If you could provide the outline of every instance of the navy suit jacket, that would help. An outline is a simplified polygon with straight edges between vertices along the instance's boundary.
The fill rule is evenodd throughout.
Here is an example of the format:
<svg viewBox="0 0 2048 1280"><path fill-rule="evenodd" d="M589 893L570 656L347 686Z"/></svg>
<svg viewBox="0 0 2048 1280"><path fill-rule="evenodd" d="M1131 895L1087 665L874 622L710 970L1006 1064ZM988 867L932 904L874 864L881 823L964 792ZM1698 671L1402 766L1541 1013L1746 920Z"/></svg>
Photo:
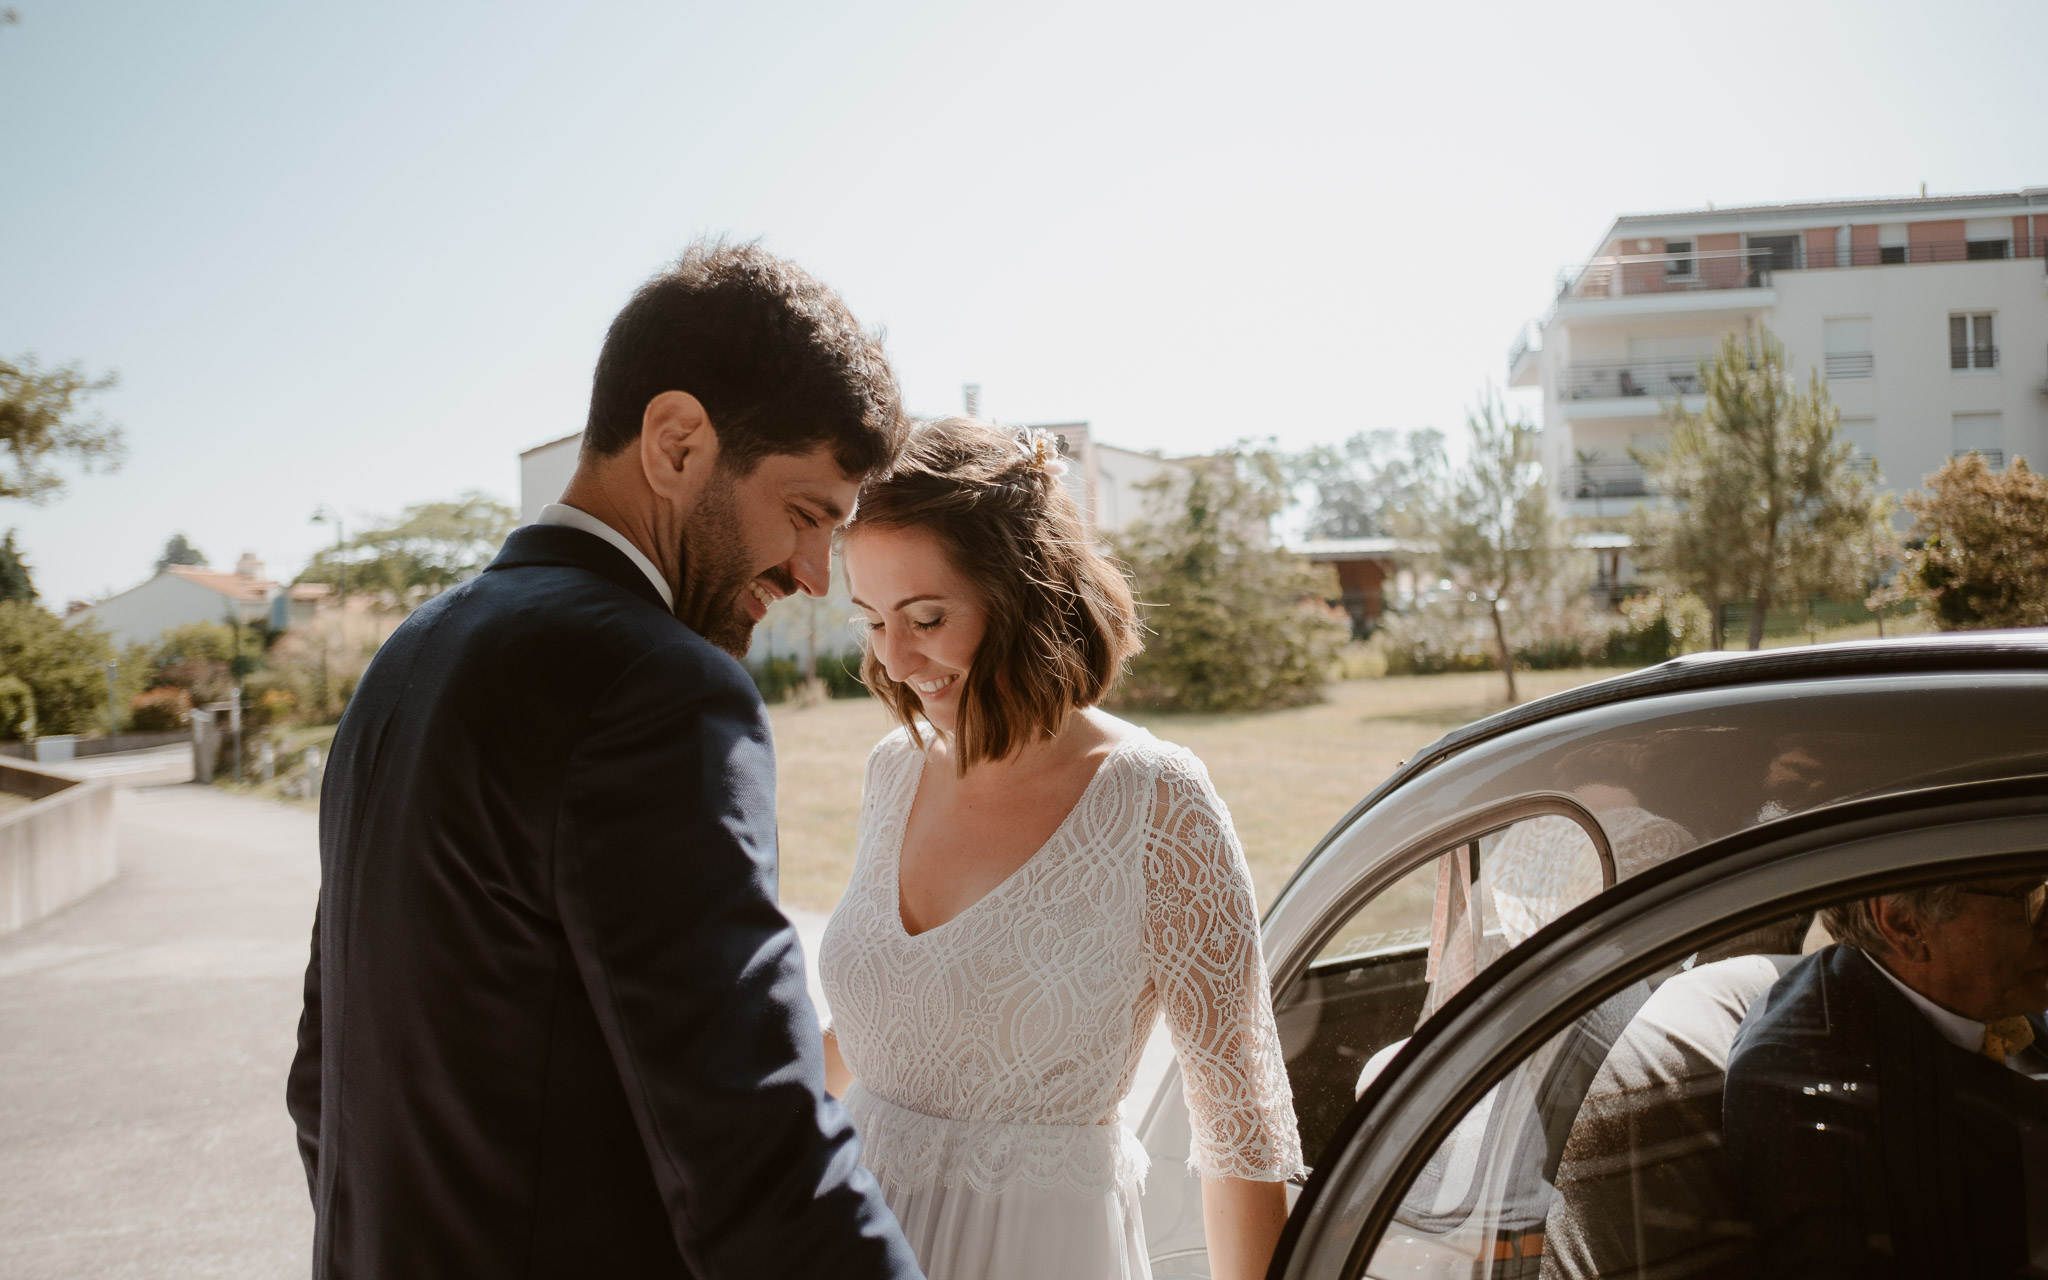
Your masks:
<svg viewBox="0 0 2048 1280"><path fill-rule="evenodd" d="M761 701L741 666L675 620L640 570L604 540L568 527L521 527L486 571L414 612L379 652L353 696L330 753L320 812L322 883L289 1098L316 1212L314 1277L916 1277L916 1262L858 1157L846 1114L823 1093L822 1052L794 931L775 905L774 757Z"/></svg>
<svg viewBox="0 0 2048 1280"><path fill-rule="evenodd" d="M1756 1233L1761 1271L1782 1276L2015 1276L2029 1274L2029 1200L2048 1196L2040 1160L2048 1130L2048 1086L1947 1041L1860 950L1837 944L1808 957L1772 986L1765 1011L1746 1019L1733 1047L1724 1094L1724 1128L1731 1178Z"/></svg>

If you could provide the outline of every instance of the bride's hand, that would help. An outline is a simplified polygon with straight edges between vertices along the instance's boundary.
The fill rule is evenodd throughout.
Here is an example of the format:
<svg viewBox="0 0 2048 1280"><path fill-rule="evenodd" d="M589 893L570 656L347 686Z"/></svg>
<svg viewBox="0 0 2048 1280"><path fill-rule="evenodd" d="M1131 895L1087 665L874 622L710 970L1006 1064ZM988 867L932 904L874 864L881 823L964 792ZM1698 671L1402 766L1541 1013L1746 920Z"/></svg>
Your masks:
<svg viewBox="0 0 2048 1280"><path fill-rule="evenodd" d="M853 1074L847 1066L840 1052L835 1032L829 1027L823 1030L823 1042L825 1065L825 1076L827 1092L835 1098L842 1098L853 1081Z"/></svg>

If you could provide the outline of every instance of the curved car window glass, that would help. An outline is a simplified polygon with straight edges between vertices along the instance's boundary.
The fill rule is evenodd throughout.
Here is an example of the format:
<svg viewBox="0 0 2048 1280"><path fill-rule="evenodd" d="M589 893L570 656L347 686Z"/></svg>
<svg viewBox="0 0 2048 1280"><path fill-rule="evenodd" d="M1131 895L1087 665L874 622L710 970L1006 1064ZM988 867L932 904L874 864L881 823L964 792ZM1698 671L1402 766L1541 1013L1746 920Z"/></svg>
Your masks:
<svg viewBox="0 0 2048 1280"><path fill-rule="evenodd" d="M1752 1274L2024 1274L2048 1252L2048 895L2038 857L2014 874L1829 905L1814 930L1812 912L1786 918L1704 951L1609 996L1513 1066L1460 1120L1416 1176L1366 1269L1371 1277L1559 1277Z"/></svg>
<svg viewBox="0 0 2048 1280"><path fill-rule="evenodd" d="M1597 847L1580 823L1561 814L1539 814L1457 842L1396 880L1336 927L1305 972L1276 999L1276 1013L1306 1157L1312 1166L1363 1086L1423 1020L1482 969L1572 907L1598 894L1608 880Z"/></svg>

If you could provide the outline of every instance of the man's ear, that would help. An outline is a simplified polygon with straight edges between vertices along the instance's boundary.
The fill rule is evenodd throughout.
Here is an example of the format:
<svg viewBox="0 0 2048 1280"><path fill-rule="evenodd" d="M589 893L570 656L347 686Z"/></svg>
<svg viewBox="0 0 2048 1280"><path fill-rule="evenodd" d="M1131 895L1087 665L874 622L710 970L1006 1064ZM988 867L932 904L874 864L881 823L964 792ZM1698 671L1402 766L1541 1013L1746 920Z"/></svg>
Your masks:
<svg viewBox="0 0 2048 1280"><path fill-rule="evenodd" d="M1912 909L1890 897L1878 897L1870 901L1872 921L1890 952L1904 959L1923 963L1931 958L1931 949L1927 942L1923 923Z"/></svg>
<svg viewBox="0 0 2048 1280"><path fill-rule="evenodd" d="M666 391L650 399L644 411L638 451L642 470L650 489L676 506L693 507L718 462L719 446L716 431L696 396L680 391Z"/></svg>

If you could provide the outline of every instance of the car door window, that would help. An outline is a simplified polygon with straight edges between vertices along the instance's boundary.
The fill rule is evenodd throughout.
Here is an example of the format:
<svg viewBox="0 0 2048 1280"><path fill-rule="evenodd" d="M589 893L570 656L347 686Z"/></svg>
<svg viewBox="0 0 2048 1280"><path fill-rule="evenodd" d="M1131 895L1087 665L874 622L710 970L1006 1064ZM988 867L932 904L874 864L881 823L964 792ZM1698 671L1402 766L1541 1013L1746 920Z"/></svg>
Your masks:
<svg viewBox="0 0 2048 1280"><path fill-rule="evenodd" d="M1383 1065L1421 1022L1480 971L1573 906L1595 895L1613 879L1597 843L1579 821L1560 813L1541 813L1457 838L1373 896L1333 929L1304 972L1278 995L1276 1013L1306 1157L1310 1164L1351 1107L1364 1079Z"/></svg>
<svg viewBox="0 0 2048 1280"><path fill-rule="evenodd" d="M1999 874L1826 903L1817 931L1810 911L1768 923L1610 994L1512 1065L1437 1145L1405 1191L1367 1266L1368 1276L1546 1277L1738 1274L2023 1274L2048 1245L2048 910L2039 856Z"/></svg>

